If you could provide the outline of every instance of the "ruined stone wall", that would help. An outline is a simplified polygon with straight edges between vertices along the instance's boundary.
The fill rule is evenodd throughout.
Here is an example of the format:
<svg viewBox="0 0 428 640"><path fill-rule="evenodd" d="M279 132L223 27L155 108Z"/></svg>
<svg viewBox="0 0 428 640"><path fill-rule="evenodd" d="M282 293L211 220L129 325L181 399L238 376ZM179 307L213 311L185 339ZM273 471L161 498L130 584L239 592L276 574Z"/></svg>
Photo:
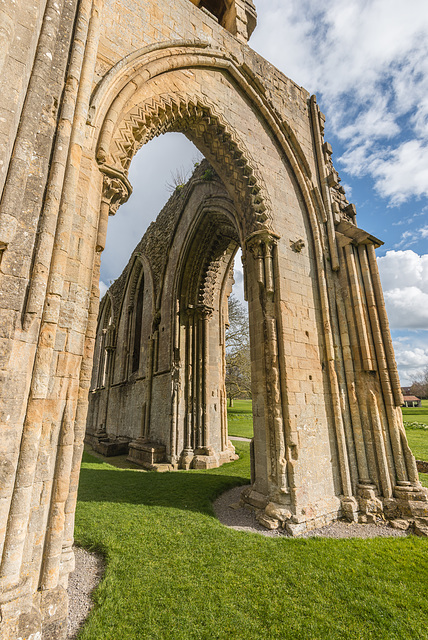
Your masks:
<svg viewBox="0 0 428 640"><path fill-rule="evenodd" d="M202 408L203 380L207 390L206 414L210 432L208 445L216 465L230 460L234 450L227 438L224 379L224 312L230 292L229 275L233 255L238 245L234 219L219 218L218 223L212 224L220 209L234 210L226 191L208 163L204 162L196 170L188 185L176 191L135 249L125 270L111 287L103 301L98 322L86 439L100 452L111 450L114 454L125 439L128 443L140 439L144 420L148 423L147 441L165 448L162 463L174 468L181 465L187 427L186 386L193 373L195 390L194 402ZM200 278L204 279L205 306L210 315L206 363L202 362L202 352L195 358L201 371L189 373L186 367L187 353L186 316L199 308L192 288ZM192 427L192 452L202 448L198 443L202 422L200 414ZM219 224L224 224L219 236L224 242L214 246L215 255L210 254L210 244ZM110 317L114 338L114 349L106 372L105 367L111 346L108 336ZM142 291L143 295L142 309L136 301ZM138 367L134 361L137 345L139 350ZM205 464L213 467L214 461L205 459ZM193 464L202 464L204 460L198 458ZM135 336L138 332L138 346Z"/></svg>
<svg viewBox="0 0 428 640"><path fill-rule="evenodd" d="M145 142L168 131L181 131L199 147L217 173L230 198L238 238L243 250L252 346L256 481L245 499L260 510L260 519L268 526L284 525L294 533L344 514L351 519L374 517L376 513L422 520L428 516L426 492L422 490L401 421L401 394L374 252L380 242L355 226L355 209L347 200L331 161L331 147L323 138L324 118L313 97L263 60L244 43L252 21L249 1L235 0L236 19L222 27L213 15L188 0L48 0L42 3L17 1L2 3L0 123L2 193L0 207L0 416L1 422L0 463L0 628L3 639L64 637L67 576L73 565L73 524L97 326L99 268L109 213L114 215L133 190L126 175L134 155ZM161 297L155 296L150 340L162 367L170 362L173 318L161 312ZM166 394L167 385L159 376L150 393ZM196 321L188 318L179 331L194 331ZM199 340L210 335L200 317Z"/></svg>

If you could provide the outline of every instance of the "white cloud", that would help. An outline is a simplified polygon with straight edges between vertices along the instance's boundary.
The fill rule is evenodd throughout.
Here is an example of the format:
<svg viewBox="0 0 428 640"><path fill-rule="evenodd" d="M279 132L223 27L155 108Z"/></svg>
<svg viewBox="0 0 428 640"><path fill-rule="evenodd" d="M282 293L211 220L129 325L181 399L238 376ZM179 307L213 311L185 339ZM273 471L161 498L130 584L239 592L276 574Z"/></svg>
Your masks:
<svg viewBox="0 0 428 640"><path fill-rule="evenodd" d="M400 241L394 245L395 249L403 247L408 247L416 243L421 239L428 237L428 226L425 226L418 229L408 230L405 231L401 234ZM406 220L402 220L402 225L410 222Z"/></svg>
<svg viewBox="0 0 428 640"><path fill-rule="evenodd" d="M428 330L428 254L420 255L411 250L403 251L388 251L384 257L378 258L378 264L384 291L385 302L390 323L392 329L415 329Z"/></svg>
<svg viewBox="0 0 428 640"><path fill-rule="evenodd" d="M393 335L394 348L400 379L402 385L409 385L416 379L420 378L423 372L428 366L428 254L420 255L411 250L388 251L384 257L378 258L378 264L384 291L385 302ZM394 330L404 330L406 334L394 339Z"/></svg>
<svg viewBox="0 0 428 640"><path fill-rule="evenodd" d="M100 299L102 299L109 287L101 280L99 282L100 295Z"/></svg>
<svg viewBox="0 0 428 640"><path fill-rule="evenodd" d="M415 286L408 286L398 289L394 289L384 292L385 302L392 327L396 329L428 329L428 295Z"/></svg>
<svg viewBox="0 0 428 640"><path fill-rule="evenodd" d="M234 263L233 273L234 279L233 289L232 293L247 309L247 304L244 298L244 277L242 261L242 252L240 248L239 248L235 256Z"/></svg>
<svg viewBox="0 0 428 640"><path fill-rule="evenodd" d="M384 257L378 258L378 265L384 291L412 286L416 286L425 293L428 293L428 254L420 255L411 250L399 251L389 250Z"/></svg>
<svg viewBox="0 0 428 640"><path fill-rule="evenodd" d="M370 165L372 174L376 179L376 188L382 196L389 199L392 204L399 204L406 201L412 196L428 196L428 142L424 144L416 139L401 144L398 148L386 153L384 158L378 157L373 158Z"/></svg>
<svg viewBox="0 0 428 640"><path fill-rule="evenodd" d="M391 205L398 205L414 197L419 198L428 195L428 139L425 144L418 140L410 140L395 148L387 147L375 148L373 144L366 141L360 145L351 147L339 159L342 166L349 174L358 177L370 174L375 180L375 187L379 194L388 200Z"/></svg>
<svg viewBox="0 0 428 640"><path fill-rule="evenodd" d="M101 277L104 282L110 282L118 277L126 265L133 250L144 234L148 226L157 216L171 195L167 185L172 179L172 175L177 169L191 173L195 159L200 160L201 154L196 148L182 133L169 133L147 143L137 154L133 160L131 166L129 176L133 188L133 192L128 202L121 206L115 216L109 219L106 247L102 255L101 270Z"/></svg>
<svg viewBox="0 0 428 640"><path fill-rule="evenodd" d="M401 383L404 386L408 386L415 380L420 379L428 366L428 336L420 333L422 332L414 332L411 336L405 337L400 337L394 340L394 345L395 355Z"/></svg>
<svg viewBox="0 0 428 640"><path fill-rule="evenodd" d="M355 176L371 175L379 194L394 205L428 194L428 5L426 0L349 0L325 0L320 8L319 0L258 0L259 26L250 43L294 80L312 92L321 92L321 107L327 113L328 124L347 145L348 151L339 161L346 171Z"/></svg>

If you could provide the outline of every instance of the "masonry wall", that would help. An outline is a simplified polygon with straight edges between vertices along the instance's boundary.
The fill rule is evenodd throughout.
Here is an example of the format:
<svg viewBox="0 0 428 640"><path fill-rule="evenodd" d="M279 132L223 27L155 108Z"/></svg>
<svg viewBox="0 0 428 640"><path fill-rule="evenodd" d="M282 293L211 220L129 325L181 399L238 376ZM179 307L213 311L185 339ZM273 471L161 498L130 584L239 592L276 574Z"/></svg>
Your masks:
<svg viewBox="0 0 428 640"><path fill-rule="evenodd" d="M263 511L262 520L268 526L284 525L293 533L344 513L351 519L401 516L413 520L428 518L426 491L422 490L400 417L401 395L374 252L381 242L356 227L354 206L348 203L331 160L332 149L323 138L324 118L314 99L249 49L242 28L235 37L189 0L79 0L15 1L2 4L1 52L0 133L2 197L0 207L0 352L1 392L0 537L1 633L5 640L23 637L63 638L65 630L67 576L73 565L73 524L97 323L99 266L109 217L132 192L126 173L137 149L153 137L173 130L183 132L201 149L219 175L236 212L236 227L245 258L251 321L256 440L256 484L245 498ZM166 365L170 347L159 337L159 362ZM151 341L156 338L159 306L155 297ZM160 378L156 393L165 394L167 386Z"/></svg>
<svg viewBox="0 0 428 640"><path fill-rule="evenodd" d="M181 300L193 284L185 276L195 263L202 271L205 266L197 261L210 261L210 255L196 255L203 238L197 239L210 217L218 215L219 208L224 207L235 213L231 201L217 175L209 180L200 179L207 172L214 173L205 161L196 171L190 183L183 189L177 190L158 218L135 249L125 270L106 295L99 318L95 351L95 361L87 425L88 440L95 444L98 430L100 439L108 436L112 441L125 437L129 443L141 436L143 413L147 411L149 425L146 440L165 446L165 461L177 467L185 447L186 415L185 389L190 375L186 369L186 336L185 319L187 302ZM230 291L229 283L231 263L237 245L234 240L217 262L218 274L212 286L212 316L209 320L208 359L203 375L208 387L209 446L213 448L219 462L228 460L225 450L232 447L228 441L224 410L225 399L224 380L224 307ZM142 281L142 272L144 280L144 292L141 319L139 368L133 372L131 364L137 318L135 304ZM100 376L98 372L104 361L105 329L107 315L111 316L114 329L114 348L110 372ZM154 346L153 373L149 371L151 365L149 352L155 312L154 298L160 296L159 325ZM179 367L177 409L174 410L174 381ZM155 271L161 272L161 277L154 291L150 285ZM163 237L170 235L165 249L154 250ZM192 435L193 448L198 450L196 430L196 426ZM152 385L149 401L148 385ZM232 215L228 224L235 224ZM177 318L177 304L181 311Z"/></svg>

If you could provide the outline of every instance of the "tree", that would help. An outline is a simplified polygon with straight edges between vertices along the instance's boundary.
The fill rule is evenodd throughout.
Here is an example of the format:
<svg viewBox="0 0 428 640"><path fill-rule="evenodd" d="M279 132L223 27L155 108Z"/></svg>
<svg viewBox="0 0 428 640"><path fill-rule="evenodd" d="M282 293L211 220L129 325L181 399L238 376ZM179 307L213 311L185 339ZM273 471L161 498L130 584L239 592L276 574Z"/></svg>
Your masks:
<svg viewBox="0 0 428 640"><path fill-rule="evenodd" d="M229 406L233 407L233 399L240 397L247 397L251 396L251 362L250 353L248 316L244 307L240 301L235 297L232 294L229 299L228 310L229 308L229 326L226 332L226 392L229 399Z"/></svg>
<svg viewBox="0 0 428 640"><path fill-rule="evenodd" d="M410 393L420 398L428 398L428 366L422 375L419 379L413 381L410 389Z"/></svg>

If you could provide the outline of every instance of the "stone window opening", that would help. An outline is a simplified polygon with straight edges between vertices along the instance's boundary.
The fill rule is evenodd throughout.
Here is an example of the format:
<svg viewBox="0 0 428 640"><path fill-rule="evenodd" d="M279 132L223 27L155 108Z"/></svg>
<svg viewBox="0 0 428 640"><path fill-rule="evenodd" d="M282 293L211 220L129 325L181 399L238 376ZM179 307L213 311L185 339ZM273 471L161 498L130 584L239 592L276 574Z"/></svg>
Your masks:
<svg viewBox="0 0 428 640"><path fill-rule="evenodd" d="M222 0L200 0L199 7L203 8L207 10L217 18L220 24L222 24L223 19L225 15L227 8L225 2Z"/></svg>
<svg viewBox="0 0 428 640"><path fill-rule="evenodd" d="M214 17L219 23L223 27L239 39L246 42L250 37L255 28L257 21L257 14L252 0L190 0L194 5L206 11Z"/></svg>
<svg viewBox="0 0 428 640"><path fill-rule="evenodd" d="M94 359L94 363L91 387L93 391L104 388L109 374L110 359L108 357L108 332L111 331L113 322L111 304L110 298L108 299L101 312L101 320L99 323L95 346Z"/></svg>
<svg viewBox="0 0 428 640"><path fill-rule="evenodd" d="M135 307L134 332L132 354L132 374L138 371L140 366L141 352L142 321L144 297L144 276L142 274L138 287L137 301Z"/></svg>

